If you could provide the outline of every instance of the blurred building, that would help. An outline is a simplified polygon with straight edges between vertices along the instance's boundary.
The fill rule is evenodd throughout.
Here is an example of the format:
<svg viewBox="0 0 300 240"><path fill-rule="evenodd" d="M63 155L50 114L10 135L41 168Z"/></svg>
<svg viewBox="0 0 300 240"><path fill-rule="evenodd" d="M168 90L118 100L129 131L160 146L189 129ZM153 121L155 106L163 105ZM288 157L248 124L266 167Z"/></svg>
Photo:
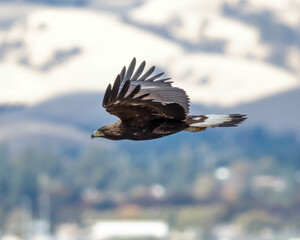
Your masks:
<svg viewBox="0 0 300 240"><path fill-rule="evenodd" d="M79 236L81 236L81 231L78 225L74 223L63 223L65 224L61 224L57 227L55 235L56 236L56 240L75 240L79 239Z"/></svg>
<svg viewBox="0 0 300 240"><path fill-rule="evenodd" d="M143 239L147 238L160 240L167 239L169 232L169 228L167 223L160 221L128 221L100 221L94 224L91 228L90 239L92 240L96 240L121 239L138 239L143 238Z"/></svg>
<svg viewBox="0 0 300 240"><path fill-rule="evenodd" d="M275 176L263 175L259 175L261 176L255 176L252 181L253 186L256 188L266 189L270 189L277 192L280 192L285 190L287 186L287 183L285 179L281 177Z"/></svg>
<svg viewBox="0 0 300 240"><path fill-rule="evenodd" d="M21 240L21 238L17 236L13 235L5 235L3 236L2 236L1 240Z"/></svg>

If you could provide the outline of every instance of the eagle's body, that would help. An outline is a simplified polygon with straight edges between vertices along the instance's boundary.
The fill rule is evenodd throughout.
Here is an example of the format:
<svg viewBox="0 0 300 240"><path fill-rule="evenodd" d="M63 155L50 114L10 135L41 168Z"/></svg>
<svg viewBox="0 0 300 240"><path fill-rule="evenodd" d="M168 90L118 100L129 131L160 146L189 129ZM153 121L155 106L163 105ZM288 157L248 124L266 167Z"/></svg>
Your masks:
<svg viewBox="0 0 300 240"><path fill-rule="evenodd" d="M91 137L102 137L114 140L128 139L133 140L148 140L162 137L182 131L198 132L210 127L220 127L235 126L247 118L243 115L239 114L219 115L188 115L189 111L189 99L184 90L172 86L168 78L159 79L163 72L151 77L155 67L150 68L147 72L142 75L145 67L145 62L142 63L134 73L136 61L134 57L127 71L125 66L115 80L113 88L110 83L106 90L103 100L103 107L110 113L119 117L120 120L112 124L103 127L95 131Z"/></svg>
<svg viewBox="0 0 300 240"><path fill-rule="evenodd" d="M141 125L129 125L125 124L120 120L112 124L108 125L101 129L104 134L106 138L113 140L120 140L124 139L137 140L149 140L169 135L183 130L187 128L188 126L184 121L180 121L171 119L155 119L157 120L152 120Z"/></svg>

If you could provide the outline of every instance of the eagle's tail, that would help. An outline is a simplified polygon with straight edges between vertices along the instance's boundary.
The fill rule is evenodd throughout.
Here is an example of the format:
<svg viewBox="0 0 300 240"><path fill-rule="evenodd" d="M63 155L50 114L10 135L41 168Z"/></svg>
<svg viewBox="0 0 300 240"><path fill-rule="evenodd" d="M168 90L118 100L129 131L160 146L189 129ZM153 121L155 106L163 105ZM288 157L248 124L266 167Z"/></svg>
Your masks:
<svg viewBox="0 0 300 240"><path fill-rule="evenodd" d="M187 122L189 126L186 130L186 131L195 132L203 131L204 130L208 127L212 128L219 127L232 127L237 126L246 119L246 115L238 114L227 114L225 115L194 115L188 116L187 121Z"/></svg>

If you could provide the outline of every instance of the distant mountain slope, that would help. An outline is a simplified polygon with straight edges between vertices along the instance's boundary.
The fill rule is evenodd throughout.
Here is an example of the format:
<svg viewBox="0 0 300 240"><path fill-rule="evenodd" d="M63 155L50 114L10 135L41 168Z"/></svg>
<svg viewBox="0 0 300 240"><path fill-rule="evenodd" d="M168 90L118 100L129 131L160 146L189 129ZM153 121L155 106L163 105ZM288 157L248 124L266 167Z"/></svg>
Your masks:
<svg viewBox="0 0 300 240"><path fill-rule="evenodd" d="M73 126L78 127L82 129L90 131L95 130L94 128L98 127L102 124L106 124L117 118L107 113L102 106L102 99L103 95L99 92L100 93L92 92L88 92L84 93L74 93L66 95L59 96L43 102L28 109L22 114L32 117L36 119L45 120L56 122L64 124L69 124Z"/></svg>
<svg viewBox="0 0 300 240"><path fill-rule="evenodd" d="M260 125L266 127L266 128L276 132L292 131L296 133L300 136L300 106L299 108L300 100L300 88L292 90L272 96L256 101L247 104L243 104L233 108L228 109L233 112L240 112L248 114L247 125Z"/></svg>
<svg viewBox="0 0 300 240"><path fill-rule="evenodd" d="M0 142L6 142L13 146L15 142L20 147L35 145L45 147L51 143L57 146L64 144L65 146L69 143L73 145L80 145L84 144L86 137L90 136L84 132L70 126L47 121L40 121L33 119L18 119L12 120L5 122L1 121L1 128Z"/></svg>
<svg viewBox="0 0 300 240"><path fill-rule="evenodd" d="M247 114L248 118L243 125L243 127L261 127L267 129L272 132L277 133L292 132L296 134L300 137L300 110L299 106L300 100L300 88L296 88L296 89L270 96L259 100L229 108L221 108L217 106L213 107L205 107L198 104L192 106L192 112L195 113L199 112L201 113L205 112L212 113L238 113Z"/></svg>
<svg viewBox="0 0 300 240"><path fill-rule="evenodd" d="M105 112L101 105L102 97L102 93L75 93L67 95L60 96L30 107L15 109L11 111L2 112L0 120L0 144L5 143L14 149L18 149L28 146L32 146L44 148L65 149L69 151L76 151L84 146L97 144L94 142L90 142L90 133L98 128L103 124L113 121L113 117ZM109 146L109 142L102 142L102 146Z"/></svg>
<svg viewBox="0 0 300 240"><path fill-rule="evenodd" d="M0 105L0 115L3 114L10 112L18 111L26 107L24 106L26 105L7 105L3 104L5 105Z"/></svg>

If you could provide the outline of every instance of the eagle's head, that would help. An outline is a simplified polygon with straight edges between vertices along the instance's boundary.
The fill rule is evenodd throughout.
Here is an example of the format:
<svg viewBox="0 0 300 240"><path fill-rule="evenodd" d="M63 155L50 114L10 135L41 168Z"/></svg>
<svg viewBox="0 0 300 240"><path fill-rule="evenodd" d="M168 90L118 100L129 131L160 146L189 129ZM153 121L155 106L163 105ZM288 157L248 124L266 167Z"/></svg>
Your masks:
<svg viewBox="0 0 300 240"><path fill-rule="evenodd" d="M95 137L101 137L111 139L118 139L120 137L121 133L120 125L120 121L117 121L117 122L104 126L93 132L91 136L92 140Z"/></svg>

